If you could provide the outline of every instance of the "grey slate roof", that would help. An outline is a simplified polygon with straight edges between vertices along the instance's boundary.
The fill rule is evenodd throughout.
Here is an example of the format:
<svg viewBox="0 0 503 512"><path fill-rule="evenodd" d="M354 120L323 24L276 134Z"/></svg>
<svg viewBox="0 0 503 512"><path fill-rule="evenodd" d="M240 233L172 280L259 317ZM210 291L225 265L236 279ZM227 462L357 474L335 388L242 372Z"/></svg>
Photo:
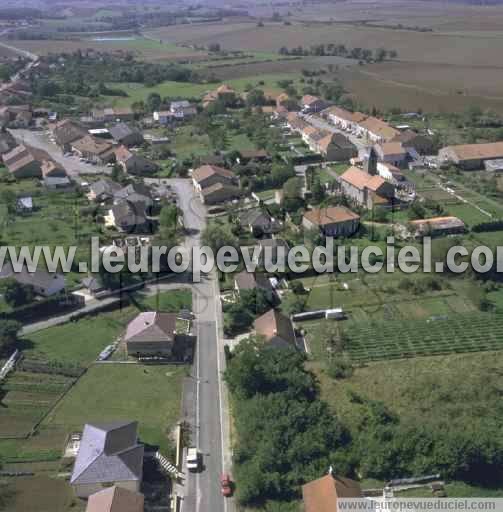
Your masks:
<svg viewBox="0 0 503 512"><path fill-rule="evenodd" d="M144 203L147 207L153 205L151 192L149 188L143 184L139 183L135 183L125 186L127 187L122 188L114 193L114 200L121 200L126 199L131 202L135 203L140 202Z"/></svg>
<svg viewBox="0 0 503 512"><path fill-rule="evenodd" d="M101 179L91 184L90 188L92 192L96 194L97 197L105 196L109 197L113 197L115 193L122 189L121 185L113 181Z"/></svg>
<svg viewBox="0 0 503 512"><path fill-rule="evenodd" d="M252 208L245 211L239 214L239 221L242 226L263 227L267 227L271 222L271 218L268 214L264 212L259 208Z"/></svg>
<svg viewBox="0 0 503 512"><path fill-rule="evenodd" d="M132 128L125 123L119 123L109 128L109 131L113 139L120 142L131 135L136 134L140 135L140 132L136 128Z"/></svg>
<svg viewBox="0 0 503 512"><path fill-rule="evenodd" d="M75 485L82 484L90 484L104 482L133 481L142 480L144 446L137 443L137 422L114 422L105 424L86 424L85 426L70 482Z"/></svg>
<svg viewBox="0 0 503 512"><path fill-rule="evenodd" d="M55 279L61 279L64 275L57 273L50 273L45 270L37 268L35 272L31 273L26 266L23 266L21 272L15 272L10 262L3 265L0 271L0 278L14 278L18 283L38 287L44 289L50 288Z"/></svg>

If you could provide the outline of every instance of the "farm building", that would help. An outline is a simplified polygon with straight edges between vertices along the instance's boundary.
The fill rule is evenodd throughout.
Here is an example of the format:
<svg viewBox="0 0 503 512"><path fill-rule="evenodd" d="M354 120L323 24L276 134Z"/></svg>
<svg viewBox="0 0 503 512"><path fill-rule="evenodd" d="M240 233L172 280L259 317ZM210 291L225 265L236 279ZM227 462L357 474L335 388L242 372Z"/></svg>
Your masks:
<svg viewBox="0 0 503 512"><path fill-rule="evenodd" d="M304 214L302 223L305 229L318 229L326 236L338 237L339 236L349 236L355 233L358 228L361 217L345 207L341 207L318 208L308 211Z"/></svg>
<svg viewBox="0 0 503 512"><path fill-rule="evenodd" d="M426 219L421 219L412 221L409 223L412 229L414 236L418 237L427 236L436 236L465 233L466 227L464 223L460 218L452 216L446 216L442 217L438 217Z"/></svg>
<svg viewBox="0 0 503 512"><path fill-rule="evenodd" d="M478 144L470 144L445 147L439 150L438 159L441 166L454 165L466 170L478 170L484 168L484 162L490 160L503 159L503 141L499 142Z"/></svg>
<svg viewBox="0 0 503 512"><path fill-rule="evenodd" d="M42 166L44 161L50 161L51 157L45 151L25 145L19 145L9 152L4 154L2 157L4 163L11 175L18 179L42 176Z"/></svg>

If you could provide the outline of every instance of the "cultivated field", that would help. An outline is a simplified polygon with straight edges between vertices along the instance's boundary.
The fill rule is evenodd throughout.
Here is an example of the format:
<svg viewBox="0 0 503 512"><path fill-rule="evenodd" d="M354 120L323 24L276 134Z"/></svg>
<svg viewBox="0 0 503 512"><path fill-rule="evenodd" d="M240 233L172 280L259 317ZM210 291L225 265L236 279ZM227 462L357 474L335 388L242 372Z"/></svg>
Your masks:
<svg viewBox="0 0 503 512"><path fill-rule="evenodd" d="M91 50L105 52L115 52L120 51L133 53L138 59L149 61L171 61L198 60L207 59L207 53L203 51L197 51L147 39L139 38L120 40L122 36L118 35L116 41L112 35L106 40L99 41L85 38L77 40L43 40L13 41L8 43L14 46L41 55L45 55L59 53L63 52L68 53L73 53L79 50Z"/></svg>
<svg viewBox="0 0 503 512"><path fill-rule="evenodd" d="M398 51L398 61L350 69L341 69L338 75L356 100L370 107L388 108L397 107L407 110L444 111L461 111L473 103L503 113L503 95L498 84L502 82L503 59L499 49L503 46L503 7L479 8L416 2L384 2L383 6L365 2L357 2L350 5L319 5L300 9L290 8L289 24L265 22L265 27L257 27L256 23L226 22L188 27L183 26L163 28L150 32L155 37L171 43L206 45L217 42L225 49L240 49L246 51L277 52L283 45L289 48L331 43L373 49L382 47ZM263 72L300 68L323 67L323 62L314 57L291 63L268 64ZM250 65L236 68L218 68L217 75L225 79L235 72L251 75L253 70L260 73L262 65ZM411 30L416 27L429 31Z"/></svg>

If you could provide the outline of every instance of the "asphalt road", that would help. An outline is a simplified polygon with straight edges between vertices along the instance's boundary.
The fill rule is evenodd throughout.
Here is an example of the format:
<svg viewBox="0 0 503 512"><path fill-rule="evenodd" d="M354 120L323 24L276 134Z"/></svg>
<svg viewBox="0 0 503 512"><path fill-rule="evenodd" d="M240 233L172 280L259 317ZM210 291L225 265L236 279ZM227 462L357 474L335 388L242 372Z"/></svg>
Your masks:
<svg viewBox="0 0 503 512"><path fill-rule="evenodd" d="M358 149L362 149L368 147L364 139L360 139L352 134L344 131L337 128L320 117L316 115L303 115L304 120L316 128L325 130L334 133L338 133L342 134L350 140Z"/></svg>
<svg viewBox="0 0 503 512"><path fill-rule="evenodd" d="M80 175L101 174L111 174L111 169L104 166L88 164L80 161L78 157L74 156L65 157L58 146L50 141L48 132L44 131L39 131L24 129L11 129L10 131L16 140L47 152L54 160L62 165L70 176L76 178Z"/></svg>
<svg viewBox="0 0 503 512"><path fill-rule="evenodd" d="M196 316L197 350L191 376L184 389L183 408L185 418L191 426L193 444L202 455L202 470L198 473L188 473L183 504L183 512L234 512L235 507L233 498L222 498L220 486L220 477L223 472L231 472L231 460L227 393L222 380L222 373L225 367L223 344L222 315L218 282L215 272L203 277L201 282L193 284L193 311ZM188 233L185 244L188 249L200 245L200 236L206 224L206 212L198 197L194 193L190 180L177 179L168 181L179 197L179 206L184 213L184 223Z"/></svg>

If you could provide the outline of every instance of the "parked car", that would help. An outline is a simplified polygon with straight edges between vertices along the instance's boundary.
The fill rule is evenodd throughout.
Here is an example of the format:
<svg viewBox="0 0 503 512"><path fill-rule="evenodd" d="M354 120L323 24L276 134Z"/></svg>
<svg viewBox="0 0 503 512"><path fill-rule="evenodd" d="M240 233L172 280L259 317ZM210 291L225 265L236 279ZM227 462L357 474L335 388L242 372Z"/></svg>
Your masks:
<svg viewBox="0 0 503 512"><path fill-rule="evenodd" d="M221 476L221 491L223 496L225 497L229 497L233 494L232 482L229 475L226 473Z"/></svg>
<svg viewBox="0 0 503 512"><path fill-rule="evenodd" d="M199 466L200 458L199 454L196 448L192 447L193 448L188 448L187 455L187 469L190 471L194 472L199 470Z"/></svg>

